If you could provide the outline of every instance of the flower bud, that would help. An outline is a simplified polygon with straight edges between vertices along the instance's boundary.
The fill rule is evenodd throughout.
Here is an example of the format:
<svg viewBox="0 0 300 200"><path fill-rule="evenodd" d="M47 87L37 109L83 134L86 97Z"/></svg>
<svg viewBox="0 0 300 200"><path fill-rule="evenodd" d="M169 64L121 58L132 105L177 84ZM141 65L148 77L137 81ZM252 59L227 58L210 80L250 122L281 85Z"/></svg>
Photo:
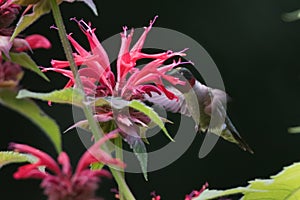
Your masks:
<svg viewBox="0 0 300 200"><path fill-rule="evenodd" d="M11 1L4 0L0 0L0 29L6 28L10 26L14 21L19 13L21 6L20 6L16 4L11 3Z"/></svg>
<svg viewBox="0 0 300 200"><path fill-rule="evenodd" d="M0 88L14 88L17 86L23 75L23 71L20 65L6 61L5 61L1 63L0 64Z"/></svg>

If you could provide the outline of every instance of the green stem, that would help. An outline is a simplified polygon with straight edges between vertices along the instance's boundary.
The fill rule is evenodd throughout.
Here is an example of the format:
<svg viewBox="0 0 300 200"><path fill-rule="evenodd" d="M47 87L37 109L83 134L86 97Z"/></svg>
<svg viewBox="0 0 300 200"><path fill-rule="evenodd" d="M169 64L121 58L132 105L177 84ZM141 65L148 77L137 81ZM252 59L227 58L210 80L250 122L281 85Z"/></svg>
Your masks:
<svg viewBox="0 0 300 200"><path fill-rule="evenodd" d="M128 187L120 172L118 170L111 168L110 169L111 171L117 183L118 183L119 189L120 194L123 194L126 200L135 200L135 198Z"/></svg>
<svg viewBox="0 0 300 200"><path fill-rule="evenodd" d="M78 74L78 70L73 58L71 45L70 44L66 36L67 35L63 21L59 7L57 4L56 0L50 0L51 5L54 19L56 24L61 42L67 59L69 61L70 67L71 70L75 79L76 86L80 89L78 90L84 91L82 85L81 80ZM96 140L100 139L100 137L104 135L102 131L100 130L98 125L95 121L92 114L90 106L86 105L83 108L84 113L89 123L92 132L95 139Z"/></svg>
<svg viewBox="0 0 300 200"><path fill-rule="evenodd" d="M83 86L81 82L80 78L78 75L78 70L73 58L71 45L70 44L66 36L67 35L61 14L59 7L56 1L57 0L49 0L52 8L52 11L55 22L58 29L59 36L65 53L66 57L70 64L70 68L72 72L75 79L75 82L78 88L84 93ZM86 104L84 104L83 109L85 115L87 119L93 135L96 141L100 139L100 138L104 136L103 131L99 128L99 124L94 120L92 111L91 107ZM135 199L124 179L120 172L111 167L110 168L110 169L120 189L120 194L121 192L124 196L126 200L135 200ZM101 147L107 152L109 152L109 149L105 144ZM86 96L84 101L86 102Z"/></svg>
<svg viewBox="0 0 300 200"><path fill-rule="evenodd" d="M123 156L122 141L122 137L120 136L116 138L115 139L115 148L116 158L121 159L119 160L123 161ZM119 196L120 200L125 200L124 197L123 193L121 192L119 193L120 197ZM125 181L125 175L124 171L120 171L121 178L122 177ZM122 191L122 186L118 184L119 190L120 191Z"/></svg>

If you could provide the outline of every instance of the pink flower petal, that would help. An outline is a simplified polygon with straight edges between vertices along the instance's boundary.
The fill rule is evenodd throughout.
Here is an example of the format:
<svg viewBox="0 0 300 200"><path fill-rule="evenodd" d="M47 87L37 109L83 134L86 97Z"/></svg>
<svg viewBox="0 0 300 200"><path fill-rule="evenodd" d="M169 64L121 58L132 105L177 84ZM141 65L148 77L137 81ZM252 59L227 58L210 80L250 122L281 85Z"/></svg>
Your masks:
<svg viewBox="0 0 300 200"><path fill-rule="evenodd" d="M39 165L44 165L49 169L58 174L60 173L60 171L59 167L53 159L47 154L46 153L35 148L24 144L11 143L9 147L10 148L14 149L16 151L23 153L27 153L31 154L39 159L38 162ZM31 165L33 164L28 164Z"/></svg>
<svg viewBox="0 0 300 200"><path fill-rule="evenodd" d="M64 152L61 152L59 155L57 161L58 159L58 163L62 165L62 172L63 174L68 176L71 177L72 173L72 168L70 162L69 156Z"/></svg>
<svg viewBox="0 0 300 200"><path fill-rule="evenodd" d="M107 134L93 145L85 152L79 161L76 170L76 174L80 173L80 171L82 171L90 165L91 163L96 162L101 162L105 164L110 164L118 166L124 168L125 166L125 164L121 161L117 159L112 158L111 156L102 150L101 150L100 146L105 142L110 139L117 137L118 135L119 130L117 129L111 132L112 133Z"/></svg>
<svg viewBox="0 0 300 200"><path fill-rule="evenodd" d="M74 17L72 20L76 21L78 25L85 35L86 35L89 42L91 51L93 55L98 55L98 62L101 64L102 68L106 70L106 71L110 71L110 64L108 56L106 52L101 44L97 38L94 32L96 31L90 27L92 25L86 23L82 20L77 21Z"/></svg>
<svg viewBox="0 0 300 200"><path fill-rule="evenodd" d="M51 48L51 44L49 40L45 37L41 35L37 34L33 34L33 35L28 36L24 39L27 41L31 48L32 49L42 48L47 49Z"/></svg>
<svg viewBox="0 0 300 200"><path fill-rule="evenodd" d="M82 57L86 57L90 56L90 53L84 49L81 45L76 42L71 35L72 34L68 34L67 37L75 49Z"/></svg>

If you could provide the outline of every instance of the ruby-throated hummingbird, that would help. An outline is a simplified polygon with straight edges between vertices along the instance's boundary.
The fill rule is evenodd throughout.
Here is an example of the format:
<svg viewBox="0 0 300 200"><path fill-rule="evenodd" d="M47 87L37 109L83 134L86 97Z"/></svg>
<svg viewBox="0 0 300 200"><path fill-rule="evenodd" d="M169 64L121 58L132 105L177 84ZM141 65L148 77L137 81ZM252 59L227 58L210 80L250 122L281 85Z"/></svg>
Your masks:
<svg viewBox="0 0 300 200"><path fill-rule="evenodd" d="M170 100L163 94L152 93L151 97L147 95L144 99L154 104L162 107L166 110L175 113L180 113L192 117L196 123L196 131L202 132L206 133L206 132L215 134L230 142L237 144L242 149L251 153L253 153L253 151L240 135L229 118L226 112L227 94L221 90L211 88L199 82L187 68L178 67L173 70L172 75L185 82L186 84L173 87L167 87L167 89L173 92L178 98L177 100ZM197 106L192 102L196 102Z"/></svg>

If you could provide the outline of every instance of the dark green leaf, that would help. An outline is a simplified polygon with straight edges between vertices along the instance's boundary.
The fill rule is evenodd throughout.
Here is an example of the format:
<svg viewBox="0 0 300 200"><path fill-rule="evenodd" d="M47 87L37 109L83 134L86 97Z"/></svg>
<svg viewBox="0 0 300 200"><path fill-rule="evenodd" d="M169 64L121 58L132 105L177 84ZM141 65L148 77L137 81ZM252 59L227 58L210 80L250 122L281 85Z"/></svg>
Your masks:
<svg viewBox="0 0 300 200"><path fill-rule="evenodd" d="M0 92L0 103L7 107L8 107L16 111L25 116L43 130L53 143L57 151L60 152L61 150L61 136L59 128L55 121L48 116L32 101L28 99L17 99L16 96L16 92L11 90L5 89L1 89Z"/></svg>
<svg viewBox="0 0 300 200"><path fill-rule="evenodd" d="M29 55L23 52L19 53L14 53L10 52L9 54L10 56L10 60L11 62L19 64L21 66L34 72L46 80L49 81L49 80L43 72L41 72L41 71L37 65L31 58Z"/></svg>
<svg viewBox="0 0 300 200"><path fill-rule="evenodd" d="M71 88L65 88L67 89L58 90L48 93L42 93L32 92L25 89L19 91L17 98L33 98L46 101L50 101L55 103L72 104L70 105L82 106L83 99L84 97L82 93L77 89Z"/></svg>

